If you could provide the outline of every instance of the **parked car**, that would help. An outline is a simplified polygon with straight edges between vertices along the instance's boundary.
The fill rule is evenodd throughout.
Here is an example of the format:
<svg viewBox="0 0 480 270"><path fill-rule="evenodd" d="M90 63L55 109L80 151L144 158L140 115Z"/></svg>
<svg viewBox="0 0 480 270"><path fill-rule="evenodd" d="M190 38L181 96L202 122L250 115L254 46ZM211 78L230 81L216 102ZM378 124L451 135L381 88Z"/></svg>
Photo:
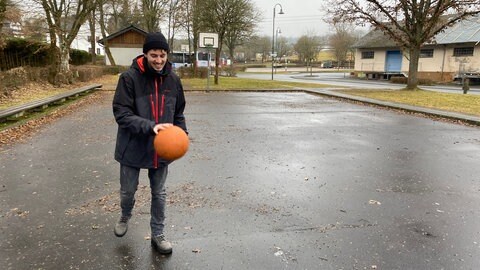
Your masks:
<svg viewBox="0 0 480 270"><path fill-rule="evenodd" d="M322 63L321 66L323 68L332 68L334 67L333 62L329 61L326 61Z"/></svg>

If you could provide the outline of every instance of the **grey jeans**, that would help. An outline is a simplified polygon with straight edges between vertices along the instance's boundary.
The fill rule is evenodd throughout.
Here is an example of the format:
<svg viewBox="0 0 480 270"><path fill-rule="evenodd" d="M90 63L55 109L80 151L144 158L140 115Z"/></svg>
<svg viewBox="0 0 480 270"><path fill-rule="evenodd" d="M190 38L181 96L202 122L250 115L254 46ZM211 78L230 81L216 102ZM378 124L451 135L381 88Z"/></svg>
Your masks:
<svg viewBox="0 0 480 270"><path fill-rule="evenodd" d="M156 169L148 169L148 176L150 181L151 195L151 207L150 212L151 216L150 223L152 237L157 236L163 233L165 216L166 197L165 184L168 172L168 166L164 165ZM120 165L120 203L122 211L122 216L126 216L131 217L133 208L135 203L135 195L139 182L139 178L140 168L131 167L124 165Z"/></svg>

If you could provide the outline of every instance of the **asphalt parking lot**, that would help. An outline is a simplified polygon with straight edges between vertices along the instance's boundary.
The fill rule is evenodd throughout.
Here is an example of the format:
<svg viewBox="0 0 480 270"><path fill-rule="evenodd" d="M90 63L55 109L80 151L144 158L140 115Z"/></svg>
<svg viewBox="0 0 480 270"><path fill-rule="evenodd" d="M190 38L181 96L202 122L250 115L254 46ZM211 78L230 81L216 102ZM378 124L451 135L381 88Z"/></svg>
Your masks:
<svg viewBox="0 0 480 270"><path fill-rule="evenodd" d="M348 103L304 93L261 93L187 92L187 122L191 138L191 149L185 157L171 165L168 179L167 238L173 242L174 250L171 256L158 256L149 245L149 192L145 173L137 194L137 204L126 237L115 238L112 227L118 218L118 165L113 159L116 127L111 110L112 92L100 92L102 100L84 107L44 127L25 141L7 147L0 152L0 199L2 206L0 217L0 263L3 269L477 269L480 264L480 129L410 114Z"/></svg>

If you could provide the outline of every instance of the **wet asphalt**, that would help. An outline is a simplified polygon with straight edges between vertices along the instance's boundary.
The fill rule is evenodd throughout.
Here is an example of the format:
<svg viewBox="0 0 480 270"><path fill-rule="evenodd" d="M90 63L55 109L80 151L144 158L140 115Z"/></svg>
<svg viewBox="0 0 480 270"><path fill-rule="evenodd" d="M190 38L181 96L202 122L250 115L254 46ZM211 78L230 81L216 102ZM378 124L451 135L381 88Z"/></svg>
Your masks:
<svg viewBox="0 0 480 270"><path fill-rule="evenodd" d="M172 256L158 255L149 244L149 193L146 174L142 174L134 214L125 238L114 237L113 226L119 217L118 200L118 165L113 159L116 127L111 110L112 92L100 92L103 101L88 105L40 129L27 140L2 149L0 153L0 264L2 269L479 269L480 262L480 129L388 110L352 104L304 93L187 93L186 117L192 142L188 154L171 165L167 185L168 200L166 234L175 247Z"/></svg>

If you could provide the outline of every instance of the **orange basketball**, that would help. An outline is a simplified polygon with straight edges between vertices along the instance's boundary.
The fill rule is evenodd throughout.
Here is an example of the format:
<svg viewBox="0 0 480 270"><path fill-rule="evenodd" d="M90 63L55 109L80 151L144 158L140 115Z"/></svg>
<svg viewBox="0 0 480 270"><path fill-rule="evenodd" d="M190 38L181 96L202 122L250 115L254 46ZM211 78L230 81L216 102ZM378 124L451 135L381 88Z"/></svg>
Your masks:
<svg viewBox="0 0 480 270"><path fill-rule="evenodd" d="M159 131L154 140L154 147L157 154L160 158L171 161L181 158L187 151L189 146L189 139L187 135L184 130L176 126L172 126Z"/></svg>

